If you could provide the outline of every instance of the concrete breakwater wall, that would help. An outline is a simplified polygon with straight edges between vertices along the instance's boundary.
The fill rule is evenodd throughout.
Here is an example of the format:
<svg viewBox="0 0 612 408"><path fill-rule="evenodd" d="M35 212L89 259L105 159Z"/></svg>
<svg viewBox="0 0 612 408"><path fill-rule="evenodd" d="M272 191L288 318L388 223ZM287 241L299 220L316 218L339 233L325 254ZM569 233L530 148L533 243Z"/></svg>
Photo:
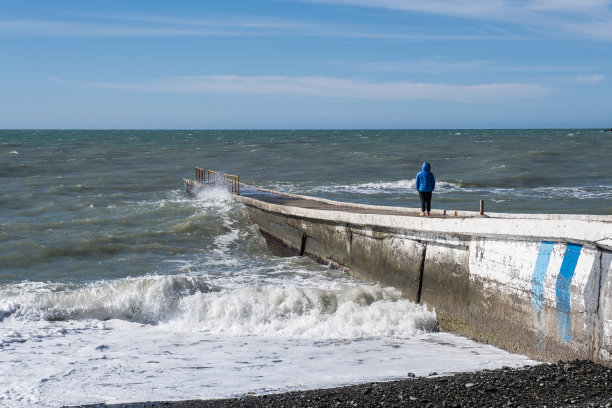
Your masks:
<svg viewBox="0 0 612 408"><path fill-rule="evenodd" d="M538 359L547 360L582 358L612 365L612 216L509 214L488 214L482 218L475 212L459 212L448 215L433 210L432 217L418 217L416 209L360 205L274 192L268 193L288 199L262 199L256 195L233 196L245 204L250 218L259 228L271 248L288 254L307 255L341 268L358 278L397 288L409 299L435 309L441 328Z"/></svg>

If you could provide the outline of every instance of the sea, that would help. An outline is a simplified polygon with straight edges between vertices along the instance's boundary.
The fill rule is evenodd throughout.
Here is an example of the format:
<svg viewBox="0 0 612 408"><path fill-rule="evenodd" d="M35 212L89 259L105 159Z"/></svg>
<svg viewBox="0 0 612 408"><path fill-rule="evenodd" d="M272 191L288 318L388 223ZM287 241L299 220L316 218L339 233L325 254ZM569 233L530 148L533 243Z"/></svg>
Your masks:
<svg viewBox="0 0 612 408"><path fill-rule="evenodd" d="M480 199L490 212L612 214L612 134L596 129L510 130L0 130L0 406L18 407L218 398L330 387L419 376L440 376L460 372L537 364L530 359L438 330L435 310L408 301L394 288L377 286L305 257L280 257L271 253L242 206L223 188L207 189L194 198L186 195L182 177L193 178L194 166L239 176L242 184L348 202L418 208L414 177L427 160L437 181L433 199L434 209L478 211Z"/></svg>

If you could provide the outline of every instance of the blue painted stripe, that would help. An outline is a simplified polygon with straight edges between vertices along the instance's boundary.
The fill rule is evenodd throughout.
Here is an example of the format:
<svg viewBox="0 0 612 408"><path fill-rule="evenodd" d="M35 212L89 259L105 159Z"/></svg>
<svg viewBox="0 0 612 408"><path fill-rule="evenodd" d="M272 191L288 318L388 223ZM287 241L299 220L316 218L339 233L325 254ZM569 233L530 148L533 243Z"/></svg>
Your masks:
<svg viewBox="0 0 612 408"><path fill-rule="evenodd" d="M558 315L558 324L559 338L566 343L572 340L571 304L570 303L570 287L571 283L582 247L583 245L568 243L556 284L556 295Z"/></svg>
<svg viewBox="0 0 612 408"><path fill-rule="evenodd" d="M532 277L532 302L534 325L539 335L538 344L540 348L544 348L544 340L543 336L545 321L543 310L544 310L544 281L554 246L554 242L542 241L540 247L534 270Z"/></svg>

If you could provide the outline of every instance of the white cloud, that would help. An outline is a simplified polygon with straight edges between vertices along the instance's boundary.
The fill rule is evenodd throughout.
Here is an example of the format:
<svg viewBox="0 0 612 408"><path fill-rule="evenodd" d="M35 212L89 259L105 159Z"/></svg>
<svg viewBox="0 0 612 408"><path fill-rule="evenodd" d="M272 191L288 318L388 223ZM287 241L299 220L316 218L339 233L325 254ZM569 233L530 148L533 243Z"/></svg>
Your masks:
<svg viewBox="0 0 612 408"><path fill-rule="evenodd" d="M517 72L521 73L526 72L543 73L574 72L588 72L594 69L586 65L519 65L505 64L501 65L493 60L477 60L455 61L448 60L442 57L433 57L433 58L407 62L380 62L360 63L359 68L365 71L376 72L419 73L450 73L455 74L463 72L479 73L486 72ZM333 64L344 68L352 65L346 62L339 61Z"/></svg>
<svg viewBox="0 0 612 408"><path fill-rule="evenodd" d="M24 35L80 36L115 37L228 36L280 35L284 34L337 37L412 40L485 40L526 38L524 34L519 36L516 29L508 31L488 24L501 22L512 23L533 32L547 32L549 37L558 33L569 33L602 40L612 40L612 13L611 0L390 0L300 0L312 3L389 9L454 17L482 21L483 31L477 34L430 32L426 34L417 32L399 31L377 27L356 27L324 23L302 19L271 18L263 16L217 16L207 19L187 17L170 17L150 15L85 15L78 21L26 20L0 20L0 32Z"/></svg>
<svg viewBox="0 0 612 408"><path fill-rule="evenodd" d="M581 14L586 13L596 12L609 9L610 1L606 0L533 0L525 3L525 7L529 9L536 10L560 12L564 12L577 13Z"/></svg>
<svg viewBox="0 0 612 408"><path fill-rule="evenodd" d="M304 21L286 20L267 20L259 18L236 20L232 19L215 21L145 17L117 17L106 23L101 23L34 20L0 21L0 33L6 33L29 36L93 37L114 38L141 37L194 37L277 36L288 35L345 38L414 41L433 40L502 40L510 38L517 39L517 35L501 34L468 35L464 34L428 34L385 31L378 28L368 30L361 27L357 30L353 27Z"/></svg>
<svg viewBox="0 0 612 408"><path fill-rule="evenodd" d="M377 8L423 13L464 18L509 22L535 30L552 30L559 32L571 33L602 40L612 40L612 13L611 0L457 0L301 0L306 2Z"/></svg>
<svg viewBox="0 0 612 408"><path fill-rule="evenodd" d="M523 0L519 1L513 0L384 0L303 0L314 3L323 3L392 9L436 14L460 16L478 18L514 19L532 12L544 12L565 13L575 15L581 15L610 14L610 0Z"/></svg>
<svg viewBox="0 0 612 408"><path fill-rule="evenodd" d="M8 32L14 34L25 35L66 36L89 37L159 37L182 36L242 35L241 31L235 30L208 28L197 28L189 27L185 28L169 27L141 27L120 25L87 23L79 23L60 21L26 20L18 21L0 21L0 32Z"/></svg>
<svg viewBox="0 0 612 408"><path fill-rule="evenodd" d="M98 87L126 90L177 93L191 93L206 94L215 93L305 96L336 98L393 100L434 100L476 102L541 97L550 93L550 89L542 84L534 83L498 83L467 85L420 83L404 81L386 82L370 82L358 80L327 77L248 76L198 76L194 77L177 77L144 84L99 83L90 85Z"/></svg>
<svg viewBox="0 0 612 408"><path fill-rule="evenodd" d="M596 84L600 82L605 79L605 75L596 74L592 75L577 75L569 79L575 82L587 84Z"/></svg>
<svg viewBox="0 0 612 408"><path fill-rule="evenodd" d="M445 0L305 0L314 3L323 3L358 6L399 10L437 14L472 17L480 17L497 15L501 9L511 9L507 1L501 0L489 0L485 1L475 0L453 0L449 1Z"/></svg>

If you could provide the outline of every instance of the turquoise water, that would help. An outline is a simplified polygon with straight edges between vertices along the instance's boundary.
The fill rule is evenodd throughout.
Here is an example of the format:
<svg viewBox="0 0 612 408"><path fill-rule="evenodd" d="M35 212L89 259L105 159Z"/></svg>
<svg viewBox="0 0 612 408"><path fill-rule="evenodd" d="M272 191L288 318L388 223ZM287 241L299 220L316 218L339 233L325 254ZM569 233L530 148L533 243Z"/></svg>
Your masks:
<svg viewBox="0 0 612 408"><path fill-rule="evenodd" d="M489 212L612 214L612 136L599 130L574 129L570 130L294 130L251 131L141 130L0 130L0 379L0 402L6 406L55 405L107 401L110 394L117 401L214 397L396 378L408 372L448 372L525 363L526 359L435 332L435 314L402 298L395 290L378 288L303 258L278 258L268 252L261 236L249 221L244 209L224 191L211 191L193 200L185 195L182 177L193 177L193 166L239 175L244 184L350 202L409 207L419 206L413 178L427 159L437 179L433 208L476 211L482 198ZM215 355L214 360L197 362L215 374L193 376L193 360ZM429 351L436 354L419 363L415 362ZM335 356L324 363L316 358L320 355ZM85 383L107 387L87 389ZM148 379L146 387L141 381L144 372Z"/></svg>

